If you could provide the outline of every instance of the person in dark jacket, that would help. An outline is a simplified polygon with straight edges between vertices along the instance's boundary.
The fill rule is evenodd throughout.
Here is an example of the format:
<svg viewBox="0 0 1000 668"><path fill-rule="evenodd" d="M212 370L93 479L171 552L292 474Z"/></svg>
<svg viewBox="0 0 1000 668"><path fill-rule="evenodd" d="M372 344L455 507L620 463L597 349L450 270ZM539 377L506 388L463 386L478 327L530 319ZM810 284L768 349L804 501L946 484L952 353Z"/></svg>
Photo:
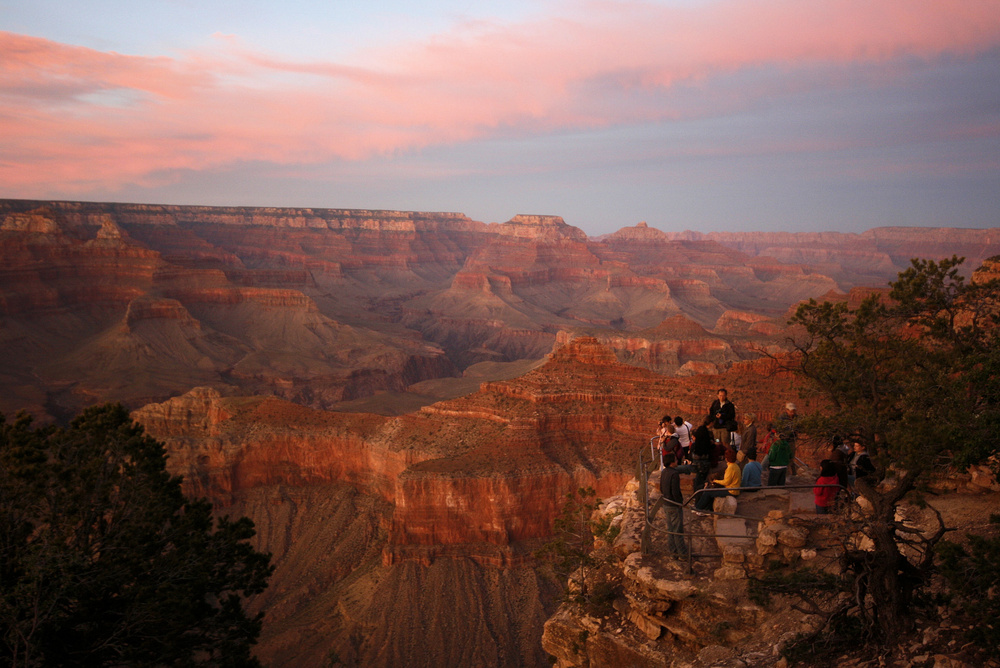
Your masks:
<svg viewBox="0 0 1000 668"><path fill-rule="evenodd" d="M667 538L668 548L673 557L687 559L687 550L683 536L683 513L682 508L683 498L680 487L679 474L675 467L675 456L672 451L663 455L664 467L661 472L660 481L660 490L664 500L664 508L668 534Z"/></svg>
<svg viewBox="0 0 1000 668"><path fill-rule="evenodd" d="M848 480L852 490L857 479L873 474L876 470L867 451L867 447L861 442L856 439L853 443L853 454L848 463Z"/></svg>
<svg viewBox="0 0 1000 668"><path fill-rule="evenodd" d="M697 490L703 488L709 476L712 466L712 458L715 446L713 436L705 423L695 430L695 438L691 451L695 477L693 483L693 489Z"/></svg>
<svg viewBox="0 0 1000 668"><path fill-rule="evenodd" d="M728 448L731 441L730 434L737 429L735 404L728 400L728 394L726 388L719 388L717 398L711 405L707 417L711 422L711 429L716 441Z"/></svg>

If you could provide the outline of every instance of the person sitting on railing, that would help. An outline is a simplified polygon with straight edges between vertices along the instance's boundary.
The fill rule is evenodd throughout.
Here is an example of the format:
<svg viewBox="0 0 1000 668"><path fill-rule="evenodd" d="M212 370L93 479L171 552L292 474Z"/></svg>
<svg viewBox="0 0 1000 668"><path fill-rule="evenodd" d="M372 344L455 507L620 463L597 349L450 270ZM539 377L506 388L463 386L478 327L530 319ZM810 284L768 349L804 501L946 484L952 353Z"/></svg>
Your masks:
<svg viewBox="0 0 1000 668"><path fill-rule="evenodd" d="M668 535L668 548L673 557L687 559L687 550L683 537L683 519L682 510L683 498L680 487L679 474L675 467L675 454L668 451L663 457L664 467L661 473L659 485L664 502L664 510L666 518Z"/></svg>
<svg viewBox="0 0 1000 668"><path fill-rule="evenodd" d="M740 486L744 488L755 487L760 487L762 483L762 468L760 463L756 461L756 448L748 454L741 451L737 453L737 460L743 459L743 469Z"/></svg>
<svg viewBox="0 0 1000 668"><path fill-rule="evenodd" d="M740 469L736 462L736 453L728 447L725 454L727 466L722 480L713 480L714 485L721 485L721 487L706 490L701 493L695 505L696 512L709 510L715 498L724 497L728 495L738 496L740 492L741 476Z"/></svg>

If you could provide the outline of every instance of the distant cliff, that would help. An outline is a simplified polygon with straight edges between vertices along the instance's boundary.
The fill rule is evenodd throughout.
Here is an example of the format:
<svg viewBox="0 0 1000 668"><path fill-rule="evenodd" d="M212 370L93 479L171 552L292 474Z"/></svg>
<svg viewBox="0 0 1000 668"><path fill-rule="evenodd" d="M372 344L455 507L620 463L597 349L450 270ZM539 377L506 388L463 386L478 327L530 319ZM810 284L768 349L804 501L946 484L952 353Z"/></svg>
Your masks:
<svg viewBox="0 0 1000 668"><path fill-rule="evenodd" d="M395 414L435 400L411 389L438 380L436 397L457 396L464 388L463 374L474 364L502 365L540 359L558 343L580 335L593 335L614 350L619 360L669 374L715 373L784 346L787 313L797 302L865 286L884 286L911 256L968 255L971 263L1000 252L996 230L935 230L885 227L862 234L692 233L669 234L640 223L595 240L555 215L519 215L504 223L484 224L457 213L301 208L221 207L0 200L0 352L8 363L0 372L0 411L26 409L42 419L63 419L92 402L115 399L134 407L175 396L196 386L235 387L243 394L266 393L318 408L332 408L379 396L369 407ZM671 326L679 317L701 329L696 333Z"/></svg>

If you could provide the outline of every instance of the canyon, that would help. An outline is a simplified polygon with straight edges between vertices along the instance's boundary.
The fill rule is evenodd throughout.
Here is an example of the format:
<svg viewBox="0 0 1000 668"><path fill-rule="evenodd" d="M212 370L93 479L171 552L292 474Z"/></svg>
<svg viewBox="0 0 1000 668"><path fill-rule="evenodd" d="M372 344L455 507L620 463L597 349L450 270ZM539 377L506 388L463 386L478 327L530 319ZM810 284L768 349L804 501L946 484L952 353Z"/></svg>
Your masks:
<svg viewBox="0 0 1000 668"><path fill-rule="evenodd" d="M969 270L1000 252L997 230L879 229L860 234L666 233L641 223L595 239L556 216L519 215L502 224L477 222L461 214L336 209L211 207L0 200L0 413L26 410L41 421L64 421L87 404L122 401L151 435L166 444L170 471L183 477L186 492L211 499L220 513L251 516L257 527L256 546L272 554L276 570L268 590L248 603L267 617L257 654L269 665L543 665L550 663L541 643L542 626L556 609L562 585L534 559L569 491L590 485L601 498L617 494L635 474L636 459L663 414L701 418L719 386L727 386L740 411L766 423L789 398L806 411L814 406L783 366L792 309L805 298L854 300L894 278L911 257L967 256Z"/></svg>
<svg viewBox="0 0 1000 668"><path fill-rule="evenodd" d="M326 665L332 655L347 665L547 665L540 639L542 625L555 608L562 587L532 556L551 533L553 519L570 491L592 486L600 497L612 496L634 476L638 452L648 452L647 438L662 413L699 416L716 383L727 382L742 406L769 417L780 403L775 393L794 397L795 378L758 360L742 363L723 376L690 376L676 379L618 362L612 351L592 337L580 337L556 349L541 366L513 380L484 382L477 392L399 416L323 411L270 396L223 396L214 388L195 388L184 395L137 409L132 416L168 448L170 472L183 475L187 492L212 499L220 513L248 515L258 527L257 547L271 553L277 569L268 591L250 602L253 610L266 610L265 630L257 654L270 665ZM772 376L771 384L756 382L762 372Z"/></svg>
<svg viewBox="0 0 1000 668"><path fill-rule="evenodd" d="M42 420L65 420L87 404L114 399L134 408L203 386L245 394L269 393L311 407L399 414L474 390L480 381L520 375L558 345L577 336L594 336L616 352L619 360L669 374L720 373L734 363L781 349L788 310L801 300L885 284L916 255L938 259L957 253L967 256L970 269L1000 250L997 230L879 229L862 234L666 233L641 223L595 239L556 216L519 215L502 224L477 222L462 214L294 208L255 208L0 200L0 351L7 363L0 372L0 411L26 410Z"/></svg>

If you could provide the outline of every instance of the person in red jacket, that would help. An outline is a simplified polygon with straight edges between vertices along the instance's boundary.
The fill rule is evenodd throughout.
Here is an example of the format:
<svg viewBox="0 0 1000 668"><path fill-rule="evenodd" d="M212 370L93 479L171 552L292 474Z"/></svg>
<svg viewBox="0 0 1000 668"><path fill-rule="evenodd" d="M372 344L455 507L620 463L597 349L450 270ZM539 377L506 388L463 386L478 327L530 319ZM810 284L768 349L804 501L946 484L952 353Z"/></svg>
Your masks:
<svg viewBox="0 0 1000 668"><path fill-rule="evenodd" d="M814 496L815 506L817 514L828 514L833 506L835 500L840 490L840 483L834 462L824 459L821 463L821 471L814 488ZM821 485L839 485L836 487L825 487Z"/></svg>

